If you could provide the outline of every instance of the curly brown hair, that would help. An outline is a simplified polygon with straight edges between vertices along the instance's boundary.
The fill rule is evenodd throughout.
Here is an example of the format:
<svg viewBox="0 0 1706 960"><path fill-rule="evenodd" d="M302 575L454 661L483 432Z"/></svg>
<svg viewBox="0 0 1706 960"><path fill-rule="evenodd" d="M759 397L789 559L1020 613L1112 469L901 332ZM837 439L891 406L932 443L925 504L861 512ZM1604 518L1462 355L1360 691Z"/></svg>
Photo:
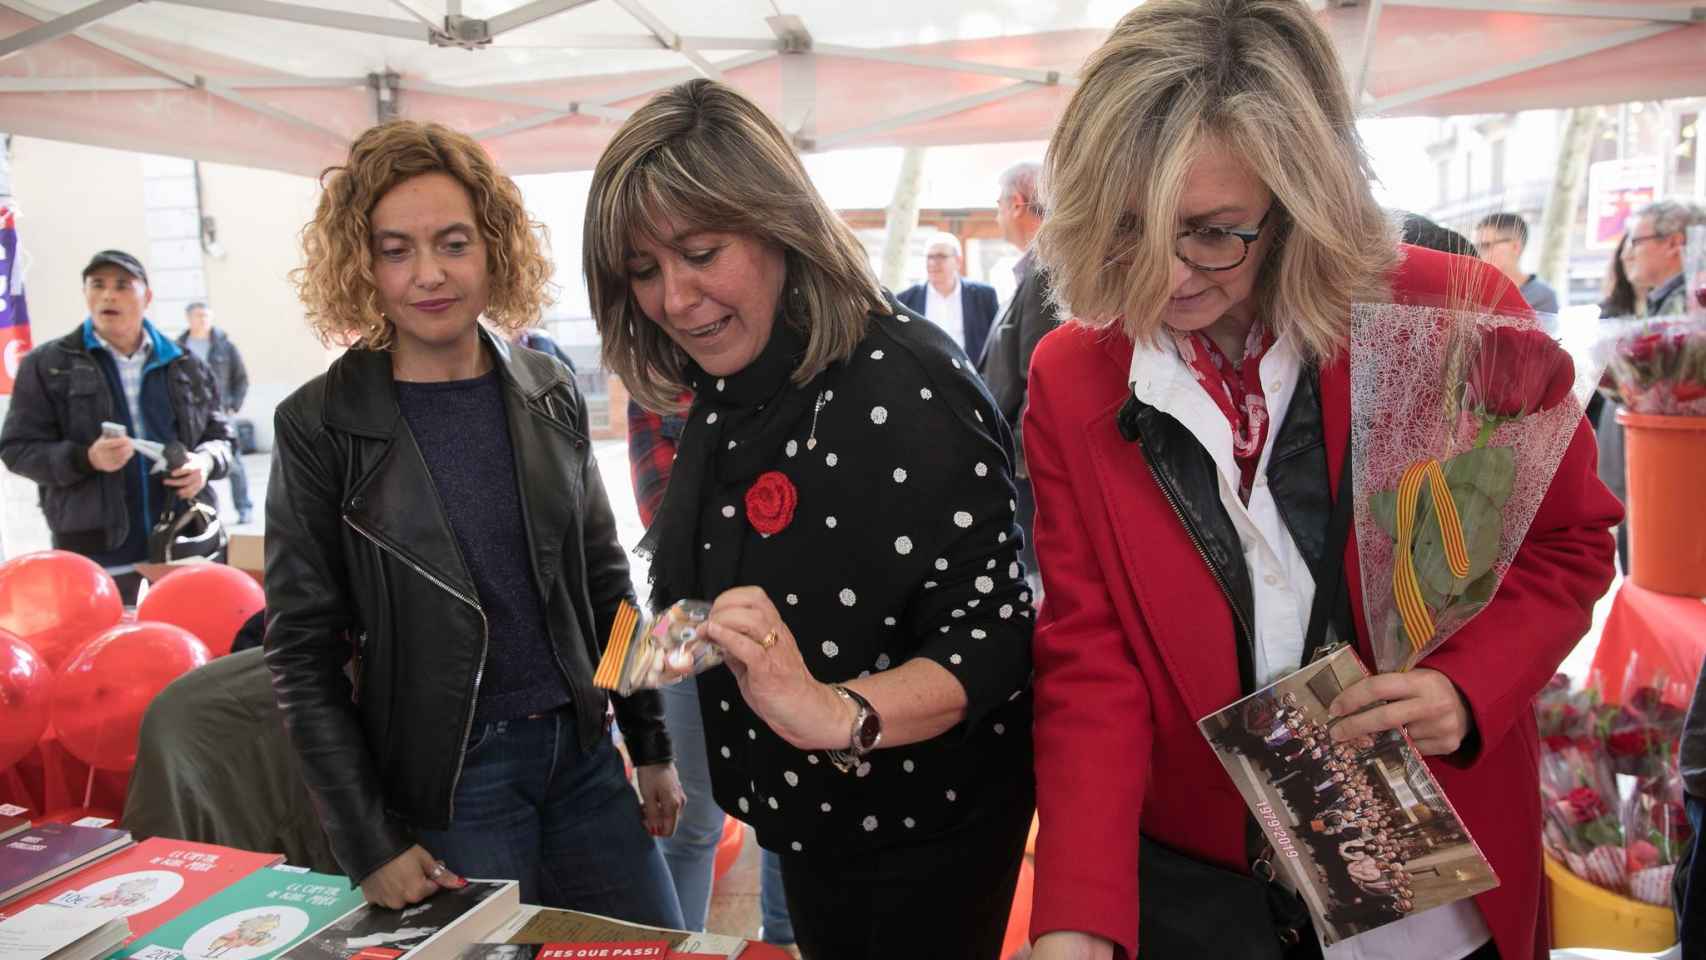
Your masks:
<svg viewBox="0 0 1706 960"><path fill-rule="evenodd" d="M394 327L381 310L372 265L371 213L381 197L403 181L428 173L444 173L456 179L468 191L487 256L491 292L484 314L486 321L509 334L534 325L552 299L546 227L528 216L520 191L471 137L439 124L400 120L371 127L352 143L346 163L326 169L320 177L322 192L314 217L301 230L304 264L289 274L306 309L307 320L323 344L385 350L394 344Z"/></svg>

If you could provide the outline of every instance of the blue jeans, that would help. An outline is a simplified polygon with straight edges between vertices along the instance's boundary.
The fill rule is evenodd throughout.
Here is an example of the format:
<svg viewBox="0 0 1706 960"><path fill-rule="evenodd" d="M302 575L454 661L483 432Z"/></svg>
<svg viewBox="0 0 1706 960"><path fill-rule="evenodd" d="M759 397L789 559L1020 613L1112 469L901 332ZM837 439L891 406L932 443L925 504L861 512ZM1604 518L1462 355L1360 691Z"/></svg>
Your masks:
<svg viewBox="0 0 1706 960"><path fill-rule="evenodd" d="M659 841L678 894L687 930L703 930L712 888L717 847L726 815L713 798L696 680L691 678L662 690L665 720L674 750L678 772L687 800L672 837ZM783 888L780 858L769 850L761 850L761 905L763 941L774 944L792 944L795 938Z"/></svg>
<svg viewBox="0 0 1706 960"><path fill-rule="evenodd" d="M453 821L448 831L417 830L418 842L457 874L477 879L518 879L522 902L601 914L630 922L681 929L681 912L666 866L653 838L645 831L636 794L625 777L622 760L608 737L599 737L591 751L580 752L573 710L565 708L543 716L476 725L465 749L463 772L454 796Z"/></svg>

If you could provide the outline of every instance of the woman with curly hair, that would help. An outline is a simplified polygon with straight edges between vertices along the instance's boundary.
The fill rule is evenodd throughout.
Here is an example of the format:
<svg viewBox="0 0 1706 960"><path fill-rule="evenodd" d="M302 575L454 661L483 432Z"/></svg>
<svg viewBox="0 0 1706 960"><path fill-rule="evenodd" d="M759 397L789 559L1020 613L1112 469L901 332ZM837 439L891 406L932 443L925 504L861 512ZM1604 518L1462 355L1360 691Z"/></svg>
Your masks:
<svg viewBox="0 0 1706 960"><path fill-rule="evenodd" d="M608 732L606 694L592 685L593 668L620 602L632 594L626 559L588 442L586 406L561 362L493 334L529 326L547 301L548 262L518 190L472 139L436 125L396 122L370 129L353 144L346 163L327 172L315 217L303 230L306 264L293 274L310 321L321 339L350 349L278 407L273 471L267 506L268 661L277 698L334 852L370 902L397 909L472 877L519 879L523 900L675 928L680 909L653 837L671 833L682 798L655 692L615 700L644 801L638 805Z"/></svg>

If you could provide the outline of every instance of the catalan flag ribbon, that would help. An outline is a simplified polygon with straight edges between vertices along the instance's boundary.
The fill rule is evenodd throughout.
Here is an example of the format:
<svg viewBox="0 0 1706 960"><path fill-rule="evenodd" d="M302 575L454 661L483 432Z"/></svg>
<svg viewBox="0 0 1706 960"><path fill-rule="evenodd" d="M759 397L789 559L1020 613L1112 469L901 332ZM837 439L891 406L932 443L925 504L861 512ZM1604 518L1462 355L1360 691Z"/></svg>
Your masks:
<svg viewBox="0 0 1706 960"><path fill-rule="evenodd" d="M1418 652L1433 638L1436 628L1432 615L1422 597L1413 554L1414 538L1422 483L1427 482L1441 531L1447 566L1453 576L1461 579L1468 575L1469 559L1460 517L1439 461L1430 459L1411 464L1403 473L1398 488L1397 513L1397 541L1393 574L1394 597L1406 634L1413 649Z"/></svg>

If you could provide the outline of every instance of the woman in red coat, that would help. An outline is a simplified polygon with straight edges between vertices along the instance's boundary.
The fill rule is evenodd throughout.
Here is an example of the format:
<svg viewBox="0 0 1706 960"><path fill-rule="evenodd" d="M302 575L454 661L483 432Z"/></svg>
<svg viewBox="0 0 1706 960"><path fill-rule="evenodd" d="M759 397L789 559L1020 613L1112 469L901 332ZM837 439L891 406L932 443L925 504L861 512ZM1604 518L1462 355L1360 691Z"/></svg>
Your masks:
<svg viewBox="0 0 1706 960"><path fill-rule="evenodd" d="M1032 929L1037 959L1131 956L1158 957L1320 958L1323 950L1306 921L1288 926L1297 896L1253 882L1245 805L1196 726L1198 720L1299 667L1331 510L1346 455L1350 410L1346 348L1353 301L1451 304L1504 313L1527 310L1515 288L1473 260L1402 245L1370 192L1370 174L1332 44L1299 0L1153 0L1126 16L1090 60L1047 152L1050 215L1037 242L1075 322L1047 337L1034 357L1024 435L1037 499L1036 537L1046 601L1035 640L1037 779L1041 825ZM1495 869L1501 885L1481 896L1408 916L1327 948L1327 959L1525 960L1546 954L1533 697L1589 626L1592 605L1612 579L1612 528L1621 510L1595 475L1593 442L1582 423L1494 601L1412 672L1378 675L1344 692L1331 709L1341 716L1381 699L1387 703L1335 725L1340 740L1404 726ZM1354 541L1343 554L1359 650L1370 663Z"/></svg>

